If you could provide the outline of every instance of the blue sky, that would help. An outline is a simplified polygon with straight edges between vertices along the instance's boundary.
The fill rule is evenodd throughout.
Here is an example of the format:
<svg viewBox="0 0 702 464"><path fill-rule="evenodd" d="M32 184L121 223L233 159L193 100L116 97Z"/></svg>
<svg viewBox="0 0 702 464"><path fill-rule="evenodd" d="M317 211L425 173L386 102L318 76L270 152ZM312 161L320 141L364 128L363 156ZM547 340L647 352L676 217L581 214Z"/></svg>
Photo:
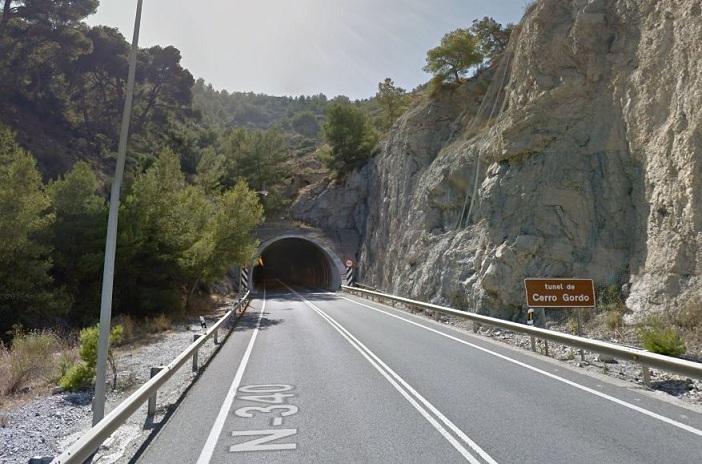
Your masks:
<svg viewBox="0 0 702 464"><path fill-rule="evenodd" d="M233 91L251 91L276 95L292 95L324 93L329 96L343 94L357 99L375 94L378 82L389 76L408 90L426 81L431 77L422 71L427 50L437 45L444 33L459 27L469 26L473 19L489 15L501 22L518 22L528 2L523 0L186 0L145 0L141 45L174 45L182 51L184 65L197 77L201 77L218 88ZM131 40L136 0L101 0L99 11L87 22L117 27Z"/></svg>

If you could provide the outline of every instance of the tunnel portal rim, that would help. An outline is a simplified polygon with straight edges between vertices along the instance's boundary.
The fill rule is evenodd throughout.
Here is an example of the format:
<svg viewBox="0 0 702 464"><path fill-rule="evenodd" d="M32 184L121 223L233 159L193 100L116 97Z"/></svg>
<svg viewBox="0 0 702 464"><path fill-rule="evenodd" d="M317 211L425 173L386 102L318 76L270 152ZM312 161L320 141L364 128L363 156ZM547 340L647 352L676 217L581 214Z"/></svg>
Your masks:
<svg viewBox="0 0 702 464"><path fill-rule="evenodd" d="M305 235L297 234L284 234L267 240L261 243L258 247L250 266L250 280L252 291L258 291L253 280L253 270L256 266L260 257L266 249L275 243L287 239L298 239L309 243L320 250L327 259L331 267L331 280L330 284L331 288L326 290L335 291L340 290L342 283L342 276L345 272L345 268L342 260L337 253L332 250L326 245ZM332 272L335 268L338 272Z"/></svg>

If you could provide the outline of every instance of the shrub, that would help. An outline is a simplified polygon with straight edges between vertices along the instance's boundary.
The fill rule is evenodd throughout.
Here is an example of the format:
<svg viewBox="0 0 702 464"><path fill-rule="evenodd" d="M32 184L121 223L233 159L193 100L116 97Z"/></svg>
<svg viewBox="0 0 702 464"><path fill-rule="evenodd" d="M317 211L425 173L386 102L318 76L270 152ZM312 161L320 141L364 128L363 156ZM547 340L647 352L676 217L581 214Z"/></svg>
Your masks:
<svg viewBox="0 0 702 464"><path fill-rule="evenodd" d="M656 353L672 356L680 356L686 352L686 347L684 341L676 329L671 326L665 326L659 317L654 315L647 318L639 327L638 331L643 345L646 350Z"/></svg>
<svg viewBox="0 0 702 464"><path fill-rule="evenodd" d="M616 310L608 310L606 314L606 323L608 328L613 331L621 329L623 325L623 312Z"/></svg>
<svg viewBox="0 0 702 464"><path fill-rule="evenodd" d="M138 335L137 323L130 315L126 314L121 314L113 323L114 326L118 325L122 326L123 330L123 335L122 342L130 342L134 340Z"/></svg>
<svg viewBox="0 0 702 464"><path fill-rule="evenodd" d="M147 333L153 334L163 332L172 329L172 321L166 314L162 314L153 318L146 318L145 325Z"/></svg>
<svg viewBox="0 0 702 464"><path fill-rule="evenodd" d="M597 294L597 308L607 311L617 311L623 314L627 310L623 296L620 287L611 284L610 286L599 288Z"/></svg>
<svg viewBox="0 0 702 464"><path fill-rule="evenodd" d="M60 348L60 342L57 336L47 331L22 332L16 329L10 349L0 344L0 394L5 395L14 393L28 386L49 381L54 371L54 361L53 354Z"/></svg>
<svg viewBox="0 0 702 464"><path fill-rule="evenodd" d="M577 334L578 332L578 327L577 316L575 315L571 315L568 319L566 325L568 332L572 334Z"/></svg>
<svg viewBox="0 0 702 464"><path fill-rule="evenodd" d="M90 386L95 375L95 368L89 367L86 363L81 361L71 366L61 378L59 384L63 389L73 391L88 387Z"/></svg>
<svg viewBox="0 0 702 464"><path fill-rule="evenodd" d="M79 350L81 361L71 366L60 380L60 384L64 389L73 391L87 386L91 384L95 375L98 353L99 331L99 324L94 326L82 329L80 333L80 346ZM116 385L116 373L117 371L113 355L112 347L120 343L123 337L124 330L121 325L117 324L111 328L110 337L110 348L108 354L108 361L113 373L113 386Z"/></svg>
<svg viewBox="0 0 702 464"><path fill-rule="evenodd" d="M55 384L60 384L61 379L66 375L72 366L80 360L77 350L74 348L66 347L55 357L54 368L54 372L50 380Z"/></svg>

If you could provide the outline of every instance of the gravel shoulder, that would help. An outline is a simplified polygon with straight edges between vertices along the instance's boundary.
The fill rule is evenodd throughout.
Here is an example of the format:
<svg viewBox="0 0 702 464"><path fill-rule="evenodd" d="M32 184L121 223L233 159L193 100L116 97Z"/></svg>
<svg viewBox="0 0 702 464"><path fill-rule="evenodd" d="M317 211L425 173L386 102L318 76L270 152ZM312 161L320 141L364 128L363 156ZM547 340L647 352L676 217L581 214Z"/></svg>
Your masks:
<svg viewBox="0 0 702 464"><path fill-rule="evenodd" d="M64 449L77 440L90 428L92 415L91 409L92 391L73 393L64 392L55 394L46 391L3 412L3 420L0 424L0 464L26 464L30 458L40 456L56 456ZM143 344L116 349L116 362L118 369L117 390L108 392L106 410L111 410L149 379L150 367L167 364L193 342L193 335L203 332L198 322L179 325L172 330L153 336ZM136 413L103 444L94 461L102 464L130 462L131 457L156 429L177 403L198 375L190 370L190 364L186 363L159 391L156 415L148 419L145 405ZM199 352L201 371L217 348L210 339ZM231 307L226 305L215 314L205 318L213 322Z"/></svg>

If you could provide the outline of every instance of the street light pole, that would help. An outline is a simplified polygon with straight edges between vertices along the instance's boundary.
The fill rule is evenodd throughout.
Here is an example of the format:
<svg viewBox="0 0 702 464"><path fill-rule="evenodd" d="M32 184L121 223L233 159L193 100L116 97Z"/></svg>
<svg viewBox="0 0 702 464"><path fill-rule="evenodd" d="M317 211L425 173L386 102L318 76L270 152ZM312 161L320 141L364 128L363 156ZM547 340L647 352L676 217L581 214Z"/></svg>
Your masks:
<svg viewBox="0 0 702 464"><path fill-rule="evenodd" d="M137 55L143 0L138 0L136 14L132 46L129 57L129 67L126 96L121 125L116 168L111 190L103 273L100 315L100 333L96 371L95 395L93 403L93 425L97 424L104 417L105 403L106 368L111 320L113 288L119 207L121 189L126 159L126 155L134 91Z"/></svg>

